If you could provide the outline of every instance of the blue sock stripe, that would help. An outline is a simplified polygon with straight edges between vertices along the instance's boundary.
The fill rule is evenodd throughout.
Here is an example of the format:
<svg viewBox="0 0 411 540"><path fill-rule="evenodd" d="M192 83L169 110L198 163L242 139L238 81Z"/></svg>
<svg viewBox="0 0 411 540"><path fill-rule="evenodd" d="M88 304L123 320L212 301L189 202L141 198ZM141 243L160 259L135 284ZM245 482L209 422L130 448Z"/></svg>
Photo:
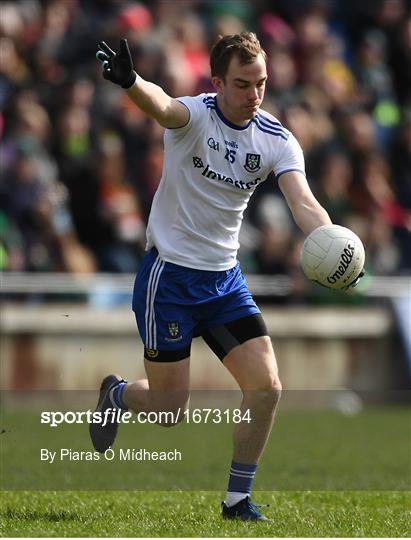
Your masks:
<svg viewBox="0 0 411 540"><path fill-rule="evenodd" d="M121 382L113 389L112 396L112 400L116 406L123 410L127 410L127 406L124 404L123 397L123 392L127 382Z"/></svg>
<svg viewBox="0 0 411 540"><path fill-rule="evenodd" d="M244 464L233 461L232 460L231 467L232 468L236 469L242 472L255 472L257 468L257 464Z"/></svg>
<svg viewBox="0 0 411 540"><path fill-rule="evenodd" d="M231 466L228 487L228 492L240 492L249 494L251 492L251 488L254 478L257 467L257 464L243 464L237 463L233 461Z"/></svg>

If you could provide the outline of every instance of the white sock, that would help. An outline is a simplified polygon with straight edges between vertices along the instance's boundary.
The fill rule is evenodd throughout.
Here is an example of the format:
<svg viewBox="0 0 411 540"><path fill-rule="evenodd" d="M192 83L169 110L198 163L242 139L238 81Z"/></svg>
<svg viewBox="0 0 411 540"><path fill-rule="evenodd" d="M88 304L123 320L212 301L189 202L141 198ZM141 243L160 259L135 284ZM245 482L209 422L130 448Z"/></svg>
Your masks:
<svg viewBox="0 0 411 540"><path fill-rule="evenodd" d="M235 492L227 492L225 499L225 503L227 507L231 507L233 506L242 500L249 496L249 493Z"/></svg>

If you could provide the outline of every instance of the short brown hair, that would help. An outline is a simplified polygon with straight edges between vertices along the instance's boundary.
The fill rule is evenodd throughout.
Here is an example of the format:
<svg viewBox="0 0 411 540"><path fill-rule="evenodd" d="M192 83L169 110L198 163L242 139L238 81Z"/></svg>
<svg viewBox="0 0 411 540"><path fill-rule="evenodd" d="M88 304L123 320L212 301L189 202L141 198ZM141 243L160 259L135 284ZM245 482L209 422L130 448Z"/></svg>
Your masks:
<svg viewBox="0 0 411 540"><path fill-rule="evenodd" d="M211 49L210 58L211 75L220 77L224 79L226 75L231 58L237 54L241 65L252 63L260 53L266 60L266 54L261 45L256 35L252 32L243 32L240 34L221 36Z"/></svg>

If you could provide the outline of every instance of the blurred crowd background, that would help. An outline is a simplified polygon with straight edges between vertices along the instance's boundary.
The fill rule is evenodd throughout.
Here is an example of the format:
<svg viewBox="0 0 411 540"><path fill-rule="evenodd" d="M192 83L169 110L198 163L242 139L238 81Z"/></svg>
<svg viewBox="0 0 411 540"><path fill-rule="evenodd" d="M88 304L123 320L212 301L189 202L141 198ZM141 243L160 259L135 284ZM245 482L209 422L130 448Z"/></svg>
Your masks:
<svg viewBox="0 0 411 540"><path fill-rule="evenodd" d="M2 271L135 273L144 254L145 230L151 202L161 176L163 157L163 129L136 108L122 89L103 79L95 54L98 41L104 40L117 50L120 37L128 39L138 74L160 85L172 96L192 95L213 90L209 78L209 49L219 35L255 30L267 53L269 77L263 106L295 134L305 152L307 176L312 189L335 223L350 227L363 239L367 252L367 271L375 275L411 275L411 0L272 0L156 0L141 2L118 0L17 0L2 3L0 22L0 151L1 163L0 258ZM275 182L269 178L253 196L242 227L240 258L244 273L294 275L297 291L300 277L299 252L302 240Z"/></svg>

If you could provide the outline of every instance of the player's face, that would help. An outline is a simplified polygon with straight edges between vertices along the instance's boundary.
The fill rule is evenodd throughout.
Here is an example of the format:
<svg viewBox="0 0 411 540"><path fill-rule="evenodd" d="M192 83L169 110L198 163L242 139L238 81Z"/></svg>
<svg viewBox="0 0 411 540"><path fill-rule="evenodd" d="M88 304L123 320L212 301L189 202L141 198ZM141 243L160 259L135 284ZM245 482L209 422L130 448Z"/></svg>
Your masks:
<svg viewBox="0 0 411 540"><path fill-rule="evenodd" d="M235 124L243 125L249 122L257 113L259 107L263 101L267 76L266 65L264 58L259 54L255 61L250 64L241 65L237 56L235 54L230 61L225 79L213 76L212 81L218 93L217 100L220 108L226 118Z"/></svg>

